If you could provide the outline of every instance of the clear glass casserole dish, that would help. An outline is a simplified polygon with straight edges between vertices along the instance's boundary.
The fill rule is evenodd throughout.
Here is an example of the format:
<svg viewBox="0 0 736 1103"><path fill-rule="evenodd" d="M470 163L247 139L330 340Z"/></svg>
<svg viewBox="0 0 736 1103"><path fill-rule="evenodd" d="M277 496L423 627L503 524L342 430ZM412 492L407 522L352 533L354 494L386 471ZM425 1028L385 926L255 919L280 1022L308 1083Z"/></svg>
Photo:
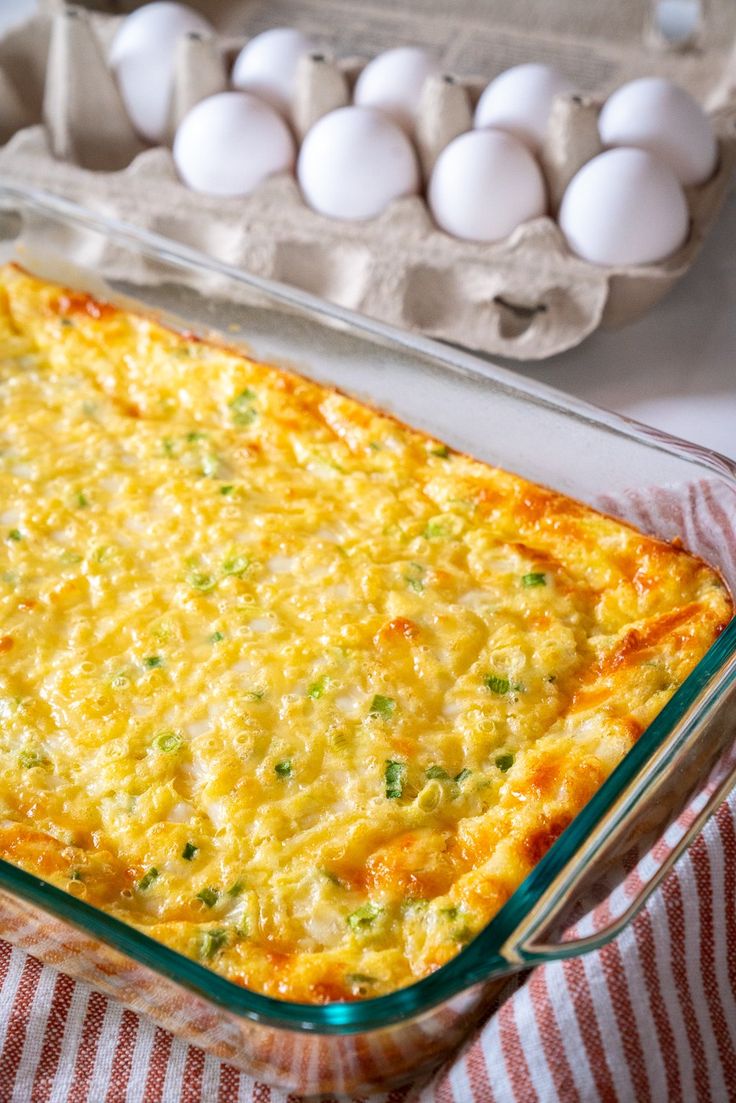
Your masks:
<svg viewBox="0 0 736 1103"><path fill-rule="evenodd" d="M636 912L736 779L731 723L736 714L736 621L732 621L639 741L483 932L450 962L419 982L378 999L317 1005L280 1001L246 990L102 912L0 860L0 932L3 937L120 999L170 1030L261 1078L305 1094L362 1092L422 1074L449 1054L514 973L540 962L582 953L611 939ZM282 286L271 285L166 240L47 195L0 187L0 259L16 259L32 272L154 313L179 328L219 334L231 345L242 339L253 353L356 395L455 447L619 516L659 538L677 539L719 569L732 591L736 590L736 466L714 454L575 401L455 350L405 334Z"/></svg>

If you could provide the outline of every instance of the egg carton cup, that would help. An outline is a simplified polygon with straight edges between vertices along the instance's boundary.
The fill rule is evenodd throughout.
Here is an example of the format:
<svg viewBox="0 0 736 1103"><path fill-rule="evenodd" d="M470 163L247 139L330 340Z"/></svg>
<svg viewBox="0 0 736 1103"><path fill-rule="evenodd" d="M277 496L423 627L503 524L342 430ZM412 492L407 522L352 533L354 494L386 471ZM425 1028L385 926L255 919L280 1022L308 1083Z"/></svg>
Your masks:
<svg viewBox="0 0 736 1103"><path fill-rule="evenodd" d="M360 222L335 221L306 207L292 175L272 177L246 198L220 198L192 192L179 181L169 147L146 147L131 127L105 56L120 19L47 0L38 14L0 40L0 171L7 181L48 189L114 217L130 220L260 276L286 282L329 300L399 326L496 355L520 359L542 359L575 346L599 326L620 326L638 317L655 304L690 267L723 202L736 159L735 111L727 107L711 115L721 151L717 169L705 185L686 189L691 227L684 247L663 263L630 267L599 267L572 255L554 218L546 215L523 224L505 240L491 244L460 241L438 229L420 195L395 200L377 219ZM561 96L555 102L540 160L547 180L550 210L555 213L566 185L581 165L602 150L596 125L601 102L580 96ZM433 75L424 85L415 139L425 179L443 146L472 125L472 110L485 82ZM231 61L245 40L187 35L178 43L169 133L196 102L226 88ZM324 113L348 103L362 63L358 58L337 61L318 53L301 60L292 123L298 139ZM89 264L103 258L86 255L84 243L66 243L71 259ZM114 271L114 258L106 256L105 268L124 279L132 274Z"/></svg>

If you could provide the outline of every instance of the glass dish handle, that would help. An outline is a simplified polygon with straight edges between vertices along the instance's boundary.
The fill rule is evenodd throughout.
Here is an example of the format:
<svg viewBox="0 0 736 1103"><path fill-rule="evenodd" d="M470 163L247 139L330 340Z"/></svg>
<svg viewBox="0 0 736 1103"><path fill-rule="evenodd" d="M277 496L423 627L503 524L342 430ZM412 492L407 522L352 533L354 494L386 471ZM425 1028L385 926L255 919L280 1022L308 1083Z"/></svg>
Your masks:
<svg viewBox="0 0 736 1103"><path fill-rule="evenodd" d="M707 682L683 718L672 744L660 748L644 771L594 827L583 843L584 861L576 861L571 871L562 868L538 901L512 932L502 951L507 960L523 966L573 956L596 949L615 937L641 908L736 784L736 697L733 662L718 677ZM695 786L697 776L708 780Z"/></svg>
<svg viewBox="0 0 736 1103"><path fill-rule="evenodd" d="M700 833L708 819L728 796L736 784L736 777L732 772L722 783L712 796L684 827L681 836L667 852L657 867L645 881L637 877L638 886L633 895L627 898L626 906L605 925L589 934L565 937L558 940L548 939L545 933L551 918L549 912L529 916L529 921L519 939L514 939L513 955L518 957L520 963L532 965L580 955L599 948L616 937L645 905L649 897L660 885L672 868Z"/></svg>
<svg viewBox="0 0 736 1103"><path fill-rule="evenodd" d="M527 891L532 901L539 893L537 901L520 917L508 917L508 930L499 955L516 969L579 955L598 948L615 937L638 912L736 784L736 661L732 660L715 678L707 679L670 739L661 745L604 816L597 815L595 796L570 829L582 831L582 841L572 863L556 857L560 849L554 846L519 891ZM736 630L734 621L728 631ZM504 922L503 911L497 919Z"/></svg>

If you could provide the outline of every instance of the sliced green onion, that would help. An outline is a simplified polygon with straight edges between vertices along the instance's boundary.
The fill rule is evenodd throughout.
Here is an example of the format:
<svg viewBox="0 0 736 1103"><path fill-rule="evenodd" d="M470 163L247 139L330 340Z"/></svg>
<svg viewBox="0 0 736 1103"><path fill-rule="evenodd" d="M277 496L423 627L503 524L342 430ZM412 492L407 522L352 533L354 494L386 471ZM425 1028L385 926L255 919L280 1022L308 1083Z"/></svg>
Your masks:
<svg viewBox="0 0 736 1103"><path fill-rule="evenodd" d="M310 685L307 691L308 696L313 699L318 699L322 697L326 689L326 678L322 677Z"/></svg>
<svg viewBox="0 0 736 1103"><path fill-rule="evenodd" d="M419 563L413 562L409 564L409 571L403 577L410 589L415 592L420 593L424 591L424 584L422 580L425 573L425 568Z"/></svg>
<svg viewBox="0 0 736 1103"><path fill-rule="evenodd" d="M90 504L88 500L83 492L79 492L76 497L76 501L79 508L87 508Z"/></svg>
<svg viewBox="0 0 736 1103"><path fill-rule="evenodd" d="M257 417L257 412L251 404L257 397L254 391L247 387L229 403L232 413L233 420L235 424L245 426L251 425Z"/></svg>
<svg viewBox="0 0 736 1103"><path fill-rule="evenodd" d="M372 701L368 715L385 719L390 719L395 711L396 703L394 699L381 695L375 695Z"/></svg>
<svg viewBox="0 0 736 1103"><path fill-rule="evenodd" d="M243 555L233 557L229 558L224 561L222 567L223 574L227 576L232 575L240 578L248 569L251 564L250 557Z"/></svg>
<svg viewBox="0 0 736 1103"><path fill-rule="evenodd" d="M449 775L445 768L439 765L431 765L425 772L426 779L435 779L444 780L449 779Z"/></svg>
<svg viewBox="0 0 736 1103"><path fill-rule="evenodd" d="M149 669L153 669L161 667L163 664L163 660L161 656L157 655L151 655L144 658L144 665Z"/></svg>
<svg viewBox="0 0 736 1103"><path fill-rule="evenodd" d="M19 541L22 539L22 535L20 531L16 528L9 530L8 539L12 541Z"/></svg>
<svg viewBox="0 0 736 1103"><path fill-rule="evenodd" d="M443 444L438 446L431 449L431 454L438 457L443 458L449 458L449 448Z"/></svg>
<svg viewBox="0 0 736 1103"><path fill-rule="evenodd" d="M48 765L49 761L46 755L41 751L30 749L25 749L19 752L18 759L19 763L22 768L27 769Z"/></svg>
<svg viewBox="0 0 736 1103"><path fill-rule="evenodd" d="M513 764L515 759L513 753L503 753L495 757L495 764L499 770L505 773L510 769Z"/></svg>
<svg viewBox="0 0 736 1103"><path fill-rule="evenodd" d="M186 441L191 443L199 441L206 439L206 435L202 432L198 431L189 431L185 437Z"/></svg>
<svg viewBox="0 0 736 1103"><path fill-rule="evenodd" d="M472 774L472 770L468 768L464 768L455 776L454 780L460 784L465 780Z"/></svg>
<svg viewBox="0 0 736 1103"><path fill-rule="evenodd" d="M217 584L217 579L210 574L194 570L190 573L189 580L192 586L196 589L202 592L208 592L215 588Z"/></svg>
<svg viewBox="0 0 736 1103"><path fill-rule="evenodd" d="M157 749L164 753L173 753L179 750L183 744L182 736L172 730L167 730L159 733L154 740L155 745Z"/></svg>
<svg viewBox="0 0 736 1103"><path fill-rule="evenodd" d="M241 880L237 880L227 891L227 895L234 898L240 895L245 887L245 883Z"/></svg>
<svg viewBox="0 0 736 1103"><path fill-rule="evenodd" d="M145 891L150 888L159 875L158 871L155 867L151 867L138 883L138 890Z"/></svg>
<svg viewBox="0 0 736 1103"><path fill-rule="evenodd" d="M220 487L220 494L224 496L231 495L234 491L235 487L232 485L224 485Z"/></svg>
<svg viewBox="0 0 736 1103"><path fill-rule="evenodd" d="M208 637L208 642L212 643L216 643L221 642L225 637L220 631L216 631Z"/></svg>
<svg viewBox="0 0 736 1103"><path fill-rule="evenodd" d="M425 539L430 539L442 537L445 535L445 530L442 524L438 522L429 522L426 526L422 534Z"/></svg>
<svg viewBox="0 0 736 1103"><path fill-rule="evenodd" d="M261 689L247 691L245 694L246 699L253 701L262 701L265 696L265 690Z"/></svg>
<svg viewBox="0 0 736 1103"><path fill-rule="evenodd" d="M369 901L347 916L346 922L353 931L360 931L370 927L375 920L381 913L383 909L370 902Z"/></svg>
<svg viewBox="0 0 736 1103"><path fill-rule="evenodd" d="M523 575L521 580L524 587L528 588L546 585L546 574L542 572L532 572Z"/></svg>
<svg viewBox="0 0 736 1103"><path fill-rule="evenodd" d="M495 674L488 674L484 680L484 685L495 694L502 695L508 693L511 687L509 679Z"/></svg>
<svg viewBox="0 0 736 1103"><path fill-rule="evenodd" d="M217 903L219 896L218 890L212 887L206 887L196 894L196 898L202 901L208 908L212 908Z"/></svg>
<svg viewBox="0 0 736 1103"><path fill-rule="evenodd" d="M397 761L387 760L385 766L385 794L388 799L399 799L403 794L407 769L406 764Z"/></svg>
<svg viewBox="0 0 736 1103"><path fill-rule="evenodd" d="M197 846L191 842L187 842L183 850L181 855L184 860L191 861L195 857L199 850Z"/></svg>
<svg viewBox="0 0 736 1103"><path fill-rule="evenodd" d="M277 762L274 768L275 772L279 777L284 778L292 777L292 762L290 758Z"/></svg>
<svg viewBox="0 0 736 1103"><path fill-rule="evenodd" d="M226 945L228 936L227 931L223 929L210 929L202 933L200 945L200 955L205 959L210 959Z"/></svg>
<svg viewBox="0 0 736 1103"><path fill-rule="evenodd" d="M248 407L257 397L256 393L250 388L246 387L233 399L229 403L231 409L240 410Z"/></svg>

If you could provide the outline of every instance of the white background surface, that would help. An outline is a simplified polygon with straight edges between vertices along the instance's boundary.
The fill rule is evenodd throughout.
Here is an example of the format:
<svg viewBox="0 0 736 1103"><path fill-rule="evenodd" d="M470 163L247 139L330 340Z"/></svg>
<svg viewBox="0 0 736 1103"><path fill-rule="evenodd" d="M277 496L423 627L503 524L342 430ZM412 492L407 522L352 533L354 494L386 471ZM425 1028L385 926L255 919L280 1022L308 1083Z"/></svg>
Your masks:
<svg viewBox="0 0 736 1103"><path fill-rule="evenodd" d="M736 190L732 190L719 221L690 272L661 303L637 322L617 331L599 331L576 349L534 365L509 365L524 373L592 401L703 444L736 458Z"/></svg>
<svg viewBox="0 0 736 1103"><path fill-rule="evenodd" d="M36 0L0 0L0 33L17 21L31 14L35 9L37 5Z"/></svg>
<svg viewBox="0 0 736 1103"><path fill-rule="evenodd" d="M616 332L598 332L574 350L534 365L508 361L508 366L598 404L622 412L736 458L736 190L732 191L720 220L692 270L661 303L638 322ZM34 10L37 0L0 0L0 31Z"/></svg>
<svg viewBox="0 0 736 1103"><path fill-rule="evenodd" d="M573 350L534 365L515 365L517 370L592 401L720 451L736 459L736 190L732 190L717 224L690 272L660 304L638 321L617 332L599 332Z"/></svg>

